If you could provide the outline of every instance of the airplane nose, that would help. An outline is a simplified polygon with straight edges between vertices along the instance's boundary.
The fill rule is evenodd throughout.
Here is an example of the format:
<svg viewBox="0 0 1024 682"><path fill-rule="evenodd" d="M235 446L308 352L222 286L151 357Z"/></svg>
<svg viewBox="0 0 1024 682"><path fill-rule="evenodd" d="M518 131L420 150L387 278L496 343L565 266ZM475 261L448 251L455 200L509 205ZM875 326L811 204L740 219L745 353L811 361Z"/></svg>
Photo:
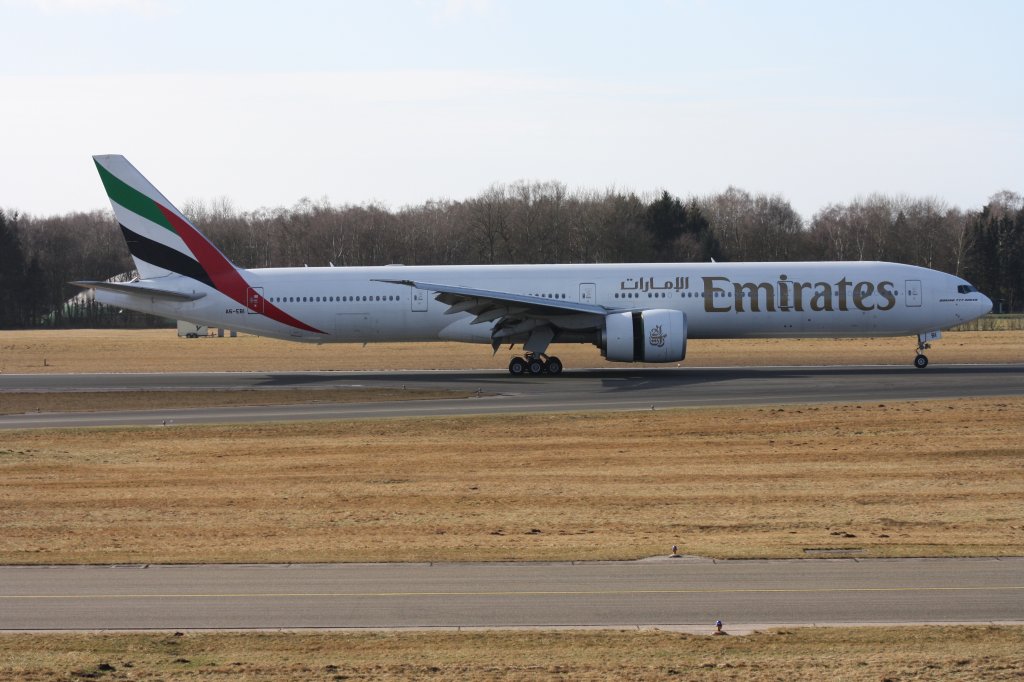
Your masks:
<svg viewBox="0 0 1024 682"><path fill-rule="evenodd" d="M993 308L993 303L991 299L983 294L980 294L979 301L979 306L980 308L979 315L983 315L987 314L991 312Z"/></svg>

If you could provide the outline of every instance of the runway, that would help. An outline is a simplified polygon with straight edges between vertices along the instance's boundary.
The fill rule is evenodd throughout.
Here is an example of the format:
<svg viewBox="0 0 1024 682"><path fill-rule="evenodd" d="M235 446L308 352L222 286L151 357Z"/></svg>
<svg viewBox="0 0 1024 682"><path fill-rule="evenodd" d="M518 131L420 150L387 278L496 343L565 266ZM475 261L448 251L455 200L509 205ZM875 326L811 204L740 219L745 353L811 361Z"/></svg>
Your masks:
<svg viewBox="0 0 1024 682"><path fill-rule="evenodd" d="M501 371L433 372L346 372L0 375L0 401L6 391L242 390L269 391L286 388L383 388L454 389L480 396L454 400L408 401L189 409L125 410L88 413L33 414L0 416L1 429L94 426L184 424L442 416L504 413L663 409L667 408L824 402L899 401L920 399L1024 395L1024 364L932 366L925 370L899 366L701 368L572 370L558 377L512 377Z"/></svg>
<svg viewBox="0 0 1024 682"><path fill-rule="evenodd" d="M229 566L0 567L0 630L402 628L649 627L705 631L719 618L733 631L776 626L863 624L982 623L1024 623L1024 559L953 559L718 561L694 558L662 559L632 562Z"/></svg>

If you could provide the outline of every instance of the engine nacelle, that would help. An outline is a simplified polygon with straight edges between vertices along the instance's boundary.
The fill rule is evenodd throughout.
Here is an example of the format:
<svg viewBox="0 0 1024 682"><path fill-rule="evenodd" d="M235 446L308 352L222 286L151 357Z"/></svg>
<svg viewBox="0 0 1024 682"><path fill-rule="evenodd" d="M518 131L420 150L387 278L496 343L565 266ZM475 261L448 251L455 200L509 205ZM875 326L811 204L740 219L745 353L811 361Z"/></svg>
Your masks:
<svg viewBox="0 0 1024 682"><path fill-rule="evenodd" d="M681 361L685 358L687 339L686 315L682 311L663 309L649 310L609 314L605 319L605 326L602 338L602 353L608 361L661 363Z"/></svg>

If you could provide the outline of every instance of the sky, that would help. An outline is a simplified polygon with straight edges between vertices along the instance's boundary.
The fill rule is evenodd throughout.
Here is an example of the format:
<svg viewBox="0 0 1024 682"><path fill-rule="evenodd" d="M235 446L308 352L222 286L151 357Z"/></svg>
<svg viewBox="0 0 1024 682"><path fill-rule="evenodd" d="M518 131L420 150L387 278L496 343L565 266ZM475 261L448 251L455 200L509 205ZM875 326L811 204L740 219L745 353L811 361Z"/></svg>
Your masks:
<svg viewBox="0 0 1024 682"><path fill-rule="evenodd" d="M1024 191L1024 57L1020 47L1024 1L716 0L579 1L487 0L270 1L264 0L0 0L0 207L41 216L108 207L90 155L122 153L176 205L227 198L240 210L293 205L303 197L355 204L378 202L396 209L434 199L468 199L498 182L558 180L574 190L668 191L683 198L739 187L754 193L782 194L807 219L826 206L875 192L939 198L954 206L979 209L998 190Z"/></svg>

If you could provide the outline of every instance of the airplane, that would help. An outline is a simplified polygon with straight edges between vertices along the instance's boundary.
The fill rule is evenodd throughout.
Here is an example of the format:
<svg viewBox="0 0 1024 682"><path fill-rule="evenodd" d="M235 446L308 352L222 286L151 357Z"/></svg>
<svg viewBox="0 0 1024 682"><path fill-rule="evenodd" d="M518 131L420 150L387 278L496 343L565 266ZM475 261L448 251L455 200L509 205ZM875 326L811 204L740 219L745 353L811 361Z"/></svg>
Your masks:
<svg viewBox="0 0 1024 682"><path fill-rule="evenodd" d="M677 363L684 360L689 339L737 338L914 336L918 340L914 366L924 369L929 363L924 352L943 330L988 314L993 302L962 278L928 268L888 262L820 262L646 263L535 265L481 265L243 268L234 264L121 155L100 155L93 158L139 275L131 282L78 281L72 284L91 290L96 301L119 308L285 340L317 343L454 341L523 348L507 367L512 375L560 375L564 364L548 351L552 343L592 343L611 362Z"/></svg>

